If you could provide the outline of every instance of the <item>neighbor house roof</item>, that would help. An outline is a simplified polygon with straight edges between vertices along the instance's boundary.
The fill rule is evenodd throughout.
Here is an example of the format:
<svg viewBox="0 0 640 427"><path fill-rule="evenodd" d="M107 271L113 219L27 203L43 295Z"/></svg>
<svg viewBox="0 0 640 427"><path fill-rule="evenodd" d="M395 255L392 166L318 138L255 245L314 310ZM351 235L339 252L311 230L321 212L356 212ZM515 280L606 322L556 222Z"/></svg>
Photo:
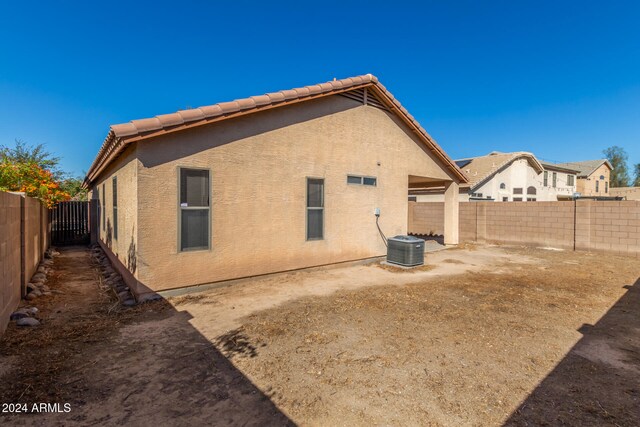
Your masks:
<svg viewBox="0 0 640 427"><path fill-rule="evenodd" d="M488 155L477 157L456 160L455 162L465 174L470 185L470 191L472 191L492 178L498 172L502 170L514 162L515 160L523 158L527 160L535 170L539 173L543 172L543 167L533 154L528 152L513 152L509 153L493 152Z"/></svg>
<svg viewBox="0 0 640 427"><path fill-rule="evenodd" d="M557 166L569 168L578 171L578 177L585 178L589 176L604 163L609 169L613 169L611 163L606 159L599 159L597 160L591 160L575 162L559 163Z"/></svg>
<svg viewBox="0 0 640 427"><path fill-rule="evenodd" d="M374 75L367 74L354 77L257 96L181 111L111 126L109 132L87 174L84 185L88 187L112 161L131 143L161 135L265 110L365 88L369 90L391 111L401 118L435 156L462 182L467 181L464 174L433 139L380 82Z"/></svg>
<svg viewBox="0 0 640 427"><path fill-rule="evenodd" d="M545 170L553 170L567 173L572 174L576 174L580 171L574 168L570 168L553 163L550 162L540 161Z"/></svg>

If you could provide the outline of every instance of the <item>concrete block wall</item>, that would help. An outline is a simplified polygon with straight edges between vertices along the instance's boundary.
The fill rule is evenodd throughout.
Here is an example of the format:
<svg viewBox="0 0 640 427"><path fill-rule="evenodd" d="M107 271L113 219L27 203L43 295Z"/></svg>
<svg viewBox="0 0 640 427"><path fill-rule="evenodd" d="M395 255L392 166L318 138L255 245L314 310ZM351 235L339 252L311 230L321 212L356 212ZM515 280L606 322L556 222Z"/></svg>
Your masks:
<svg viewBox="0 0 640 427"><path fill-rule="evenodd" d="M428 202L409 202L409 208L411 218L409 224L411 224L410 231L414 234L431 235L429 234L444 235L444 202L426 203Z"/></svg>
<svg viewBox="0 0 640 427"><path fill-rule="evenodd" d="M18 306L27 282L35 272L37 267L50 243L50 230L48 220L48 210L38 200L13 193L0 192L0 335L4 332L8 324L10 315Z"/></svg>
<svg viewBox="0 0 640 427"><path fill-rule="evenodd" d="M472 202L460 204L460 242L470 241L552 247L612 253L629 256L640 257L640 201L604 201L580 200L575 203L571 202ZM443 202L410 202L409 233L424 234L424 230L437 228L442 220L436 217L437 213L443 210Z"/></svg>

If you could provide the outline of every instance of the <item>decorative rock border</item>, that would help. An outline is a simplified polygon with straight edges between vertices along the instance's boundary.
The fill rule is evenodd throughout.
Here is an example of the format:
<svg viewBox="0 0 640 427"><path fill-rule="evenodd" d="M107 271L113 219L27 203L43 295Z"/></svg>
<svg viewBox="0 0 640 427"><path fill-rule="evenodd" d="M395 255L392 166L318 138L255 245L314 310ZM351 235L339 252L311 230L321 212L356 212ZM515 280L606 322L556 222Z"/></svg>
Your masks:
<svg viewBox="0 0 640 427"><path fill-rule="evenodd" d="M103 282L113 290L121 304L128 307L135 306L137 303L128 286L124 282L120 274L116 272L112 265L100 246L98 245L92 247L91 252L91 256L99 265L99 269L103 278Z"/></svg>
<svg viewBox="0 0 640 427"><path fill-rule="evenodd" d="M56 249L52 247L45 251L44 256L37 268L36 272L26 286L26 294L24 299L28 301L33 301L43 296L48 296L54 293L62 293L62 291L56 290L51 290L47 284L48 277L54 270L54 257L60 254ZM39 310L35 307L22 307L13 312L10 317L11 321L15 322L17 326L37 326L41 324L37 317Z"/></svg>

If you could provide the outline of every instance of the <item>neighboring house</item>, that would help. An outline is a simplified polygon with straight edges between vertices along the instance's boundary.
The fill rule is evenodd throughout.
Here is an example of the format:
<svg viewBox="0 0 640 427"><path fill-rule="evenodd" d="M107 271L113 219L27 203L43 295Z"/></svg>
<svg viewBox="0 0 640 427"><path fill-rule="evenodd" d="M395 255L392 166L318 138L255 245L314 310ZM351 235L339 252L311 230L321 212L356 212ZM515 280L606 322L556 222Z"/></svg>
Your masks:
<svg viewBox="0 0 640 427"><path fill-rule="evenodd" d="M640 187L613 187L609 189L610 197L620 197L626 200L640 200Z"/></svg>
<svg viewBox="0 0 640 427"><path fill-rule="evenodd" d="M381 229L388 236L407 233L409 188L434 185L445 186L445 243L455 244L458 240L458 186L467 180L458 167L374 76L367 75L242 99L112 126L84 181L101 208L99 242L140 300L160 291L290 270L383 256L387 250L376 226L377 212Z"/></svg>
<svg viewBox="0 0 640 427"><path fill-rule="evenodd" d="M524 152L513 152L509 153L493 152L484 156L457 160L455 161L465 175L469 183L460 187L460 201L555 201L565 195L569 197L575 192L575 187L570 185L572 178L567 178L567 174L575 176L575 172L561 168L554 168L554 171L547 171L532 153ZM442 189L431 188L410 191L410 197L415 197L416 201L443 201ZM545 175L549 177L548 182L544 180Z"/></svg>
<svg viewBox="0 0 640 427"><path fill-rule="evenodd" d="M573 199L577 190L576 186L578 171L570 168L560 166L556 164L540 161L544 169L542 176L542 183L540 191L541 196L540 200L552 201L561 200L569 200Z"/></svg>
<svg viewBox="0 0 640 427"><path fill-rule="evenodd" d="M609 192L611 164L607 159L593 160L575 162L559 163L554 166L569 168L578 171L578 177L576 185L576 190L582 197L610 196Z"/></svg>

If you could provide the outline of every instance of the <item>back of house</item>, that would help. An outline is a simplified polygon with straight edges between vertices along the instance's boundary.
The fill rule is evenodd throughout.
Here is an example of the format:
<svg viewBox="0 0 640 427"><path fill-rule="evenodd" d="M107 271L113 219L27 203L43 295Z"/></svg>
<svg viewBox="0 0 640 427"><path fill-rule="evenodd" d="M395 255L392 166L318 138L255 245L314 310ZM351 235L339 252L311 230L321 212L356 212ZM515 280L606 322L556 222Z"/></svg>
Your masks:
<svg viewBox="0 0 640 427"><path fill-rule="evenodd" d="M123 276L140 300L160 291L271 273L382 256L387 252L375 221L387 235L407 234L408 194L410 186L438 185L448 189L446 242L457 243L457 186L466 180L459 168L373 75L364 75L150 118L113 126L84 181L101 207L99 242L122 270Z"/></svg>

